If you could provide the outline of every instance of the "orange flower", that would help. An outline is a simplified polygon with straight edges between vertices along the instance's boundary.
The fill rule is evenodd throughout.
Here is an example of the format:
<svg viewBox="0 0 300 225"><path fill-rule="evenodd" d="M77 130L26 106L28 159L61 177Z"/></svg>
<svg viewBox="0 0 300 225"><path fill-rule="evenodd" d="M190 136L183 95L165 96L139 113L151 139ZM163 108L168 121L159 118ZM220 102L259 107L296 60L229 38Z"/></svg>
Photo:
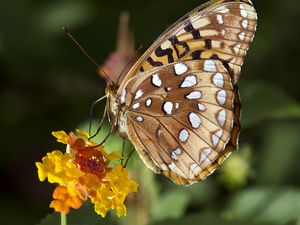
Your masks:
<svg viewBox="0 0 300 225"><path fill-rule="evenodd" d="M67 153L63 153L57 150L46 154L48 155L42 158L42 162L35 162L38 169L38 174L40 181L48 180L51 183L56 183L60 185L54 190L53 197L50 207L61 213L68 213L70 208L79 208L84 200L90 199L95 206L95 211L104 218L108 209L116 209L118 216L126 215L126 209L124 202L129 193L137 191L138 184L132 180L128 178L128 171L122 165L118 164L113 168L109 168L108 165L112 160L118 160L122 158L118 153L114 152L109 154L104 150L103 146L97 146L97 144L89 140L89 136L84 131L76 130L81 137L76 136L72 131L68 136L64 131L51 132L56 137L58 142L67 144Z"/></svg>
<svg viewBox="0 0 300 225"><path fill-rule="evenodd" d="M54 200L50 203L50 207L55 209L54 210L57 212L59 212L67 214L69 211L70 207L76 209L80 208L82 204L82 200L77 196L72 196L68 191L66 187L61 186L57 186L53 193L53 198Z"/></svg>

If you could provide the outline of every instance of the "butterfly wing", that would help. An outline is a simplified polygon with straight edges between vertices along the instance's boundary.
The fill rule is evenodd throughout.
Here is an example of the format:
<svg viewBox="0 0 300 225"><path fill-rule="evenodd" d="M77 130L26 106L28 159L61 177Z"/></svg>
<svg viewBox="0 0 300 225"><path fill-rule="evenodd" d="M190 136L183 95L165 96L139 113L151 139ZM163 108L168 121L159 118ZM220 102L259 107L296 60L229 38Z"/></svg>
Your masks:
<svg viewBox="0 0 300 225"><path fill-rule="evenodd" d="M240 73L240 68L243 63L244 57L254 36L257 22L257 14L250 0L212 0L200 6L188 13L167 29L139 59L132 68L125 78L121 87L125 84L127 80L134 76L139 72L142 72L174 62L198 59L207 59L211 58L220 59L226 67L232 74L234 83L236 82Z"/></svg>
<svg viewBox="0 0 300 225"><path fill-rule="evenodd" d="M156 173L162 173L179 184L190 184L196 181L202 180L215 170L237 145L237 140L240 129L239 119L240 105L236 83L238 79L245 54L254 35L256 24L256 13L250 2L246 1L220 0L222 1L212 1L195 9L169 28L138 61L125 78L118 92L120 103L124 105L127 110L123 116L127 119L128 136L146 164Z"/></svg>

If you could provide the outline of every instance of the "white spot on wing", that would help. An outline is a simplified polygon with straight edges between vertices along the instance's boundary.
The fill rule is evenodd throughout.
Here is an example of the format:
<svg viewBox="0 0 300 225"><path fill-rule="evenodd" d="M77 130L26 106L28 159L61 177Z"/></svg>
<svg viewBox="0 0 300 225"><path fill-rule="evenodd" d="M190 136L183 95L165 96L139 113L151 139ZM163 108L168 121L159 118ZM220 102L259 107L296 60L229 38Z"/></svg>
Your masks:
<svg viewBox="0 0 300 225"><path fill-rule="evenodd" d="M178 158L178 154L179 156L182 152L180 148L178 146L176 149L172 151L172 156L171 154L172 159L177 160Z"/></svg>
<svg viewBox="0 0 300 225"><path fill-rule="evenodd" d="M215 72L217 71L215 63L213 60L205 60L204 65L204 70L208 72Z"/></svg>
<svg viewBox="0 0 300 225"><path fill-rule="evenodd" d="M187 178L183 173L173 161L172 163L168 165L171 171L185 178Z"/></svg>
<svg viewBox="0 0 300 225"><path fill-rule="evenodd" d="M179 140L182 142L186 142L189 136L189 134L187 130L186 129L182 129L179 134Z"/></svg>
<svg viewBox="0 0 300 225"><path fill-rule="evenodd" d="M217 95L217 99L219 103L219 104L224 105L226 101L226 95L227 97L226 92L225 90L220 90L222 91L219 91Z"/></svg>
<svg viewBox="0 0 300 225"><path fill-rule="evenodd" d="M222 88L224 87L224 79L223 74L220 73L216 73L213 78L213 82L217 87Z"/></svg>
<svg viewBox="0 0 300 225"><path fill-rule="evenodd" d="M183 81L180 87L184 88L189 87L191 87L197 84L196 76L194 75L192 76L187 76Z"/></svg>
<svg viewBox="0 0 300 225"><path fill-rule="evenodd" d="M170 47L171 43L169 40L167 40L161 44L161 48L164 50Z"/></svg>
<svg viewBox="0 0 300 225"><path fill-rule="evenodd" d="M223 133L223 130L220 130L218 131L214 134L212 136L212 142L214 147L218 145L220 139Z"/></svg>
<svg viewBox="0 0 300 225"><path fill-rule="evenodd" d="M200 91L193 91L187 95L186 96L187 99L199 99L203 96L202 95Z"/></svg>
<svg viewBox="0 0 300 225"><path fill-rule="evenodd" d="M159 168L160 167L163 171L169 171L169 170L168 166L164 164L160 164Z"/></svg>
<svg viewBox="0 0 300 225"><path fill-rule="evenodd" d="M199 159L200 165L203 161L204 163L204 161L211 152L212 150L209 148L205 149L202 151L202 152L200 156L200 161Z"/></svg>
<svg viewBox="0 0 300 225"><path fill-rule="evenodd" d="M239 37L242 42L245 38L245 34L246 36L245 32L243 32L239 34Z"/></svg>
<svg viewBox="0 0 300 225"><path fill-rule="evenodd" d="M210 20L206 17L200 18L202 17L197 16L199 17L196 17L194 18L192 23L193 27L197 30L210 24Z"/></svg>
<svg viewBox="0 0 300 225"><path fill-rule="evenodd" d="M226 119L226 110L224 109L220 111L218 115L218 121L221 126L224 126Z"/></svg>
<svg viewBox="0 0 300 225"><path fill-rule="evenodd" d="M160 137L162 133L162 131L159 127L159 129L157 129L157 137Z"/></svg>
<svg viewBox="0 0 300 225"><path fill-rule="evenodd" d="M183 29L180 29L177 33L178 36L183 34L187 32Z"/></svg>
<svg viewBox="0 0 300 225"><path fill-rule="evenodd" d="M234 48L235 53L238 54L240 50L241 46L241 44L237 44Z"/></svg>
<svg viewBox="0 0 300 225"><path fill-rule="evenodd" d="M151 106L152 102L152 100L153 99L149 98L145 101L147 102L145 103L147 107Z"/></svg>
<svg viewBox="0 0 300 225"><path fill-rule="evenodd" d="M221 31L221 33L224 37L226 33L224 29Z"/></svg>
<svg viewBox="0 0 300 225"><path fill-rule="evenodd" d="M224 6L219 9L222 9L218 12L223 13L225 13L223 14L229 13L229 9L226 7Z"/></svg>
<svg viewBox="0 0 300 225"><path fill-rule="evenodd" d="M203 104L199 103L198 104L198 109L201 111L205 111L206 108Z"/></svg>
<svg viewBox="0 0 300 225"><path fill-rule="evenodd" d="M247 29L249 24L248 20L246 19L242 21L242 24L243 28Z"/></svg>
<svg viewBox="0 0 300 225"><path fill-rule="evenodd" d="M175 103L175 108L178 109L179 107L179 103Z"/></svg>
<svg viewBox="0 0 300 225"><path fill-rule="evenodd" d="M194 165L193 163L190 167L190 170L189 179L194 179L195 177L195 176L199 175L199 174L201 171L201 167L198 166L200 165L198 165L194 163Z"/></svg>
<svg viewBox="0 0 300 225"><path fill-rule="evenodd" d="M240 4L240 10L241 8L240 12L243 17L247 17L248 15L247 10L246 12L245 8L243 4Z"/></svg>
<svg viewBox="0 0 300 225"><path fill-rule="evenodd" d="M152 74L152 84L157 87L159 87L163 84L162 83L161 79L160 79L158 74L154 74L153 76Z"/></svg>
<svg viewBox="0 0 300 225"><path fill-rule="evenodd" d="M200 127L201 123L201 119L197 114L193 113L189 113L189 122L191 123L192 127L197 129L198 128Z"/></svg>
<svg viewBox="0 0 300 225"><path fill-rule="evenodd" d="M125 86L122 90L120 98L120 102L121 104L125 102L126 92Z"/></svg>
<svg viewBox="0 0 300 225"><path fill-rule="evenodd" d="M139 89L136 93L135 95L135 99L136 99L140 98L143 94L143 91Z"/></svg>
<svg viewBox="0 0 300 225"><path fill-rule="evenodd" d="M174 65L174 68L176 75L180 75L184 73L188 70L188 67L182 63L178 63Z"/></svg>
<svg viewBox="0 0 300 225"><path fill-rule="evenodd" d="M172 113L173 107L173 103L171 102L165 102L163 106L163 108L166 114L171 115Z"/></svg>
<svg viewBox="0 0 300 225"><path fill-rule="evenodd" d="M134 109L138 109L140 107L140 103L136 103L134 104L133 104L132 108Z"/></svg>
<svg viewBox="0 0 300 225"><path fill-rule="evenodd" d="M137 116L136 119L138 122L143 122L144 121L143 117L139 116Z"/></svg>
<svg viewBox="0 0 300 225"><path fill-rule="evenodd" d="M219 24L223 24L224 23L222 15L217 15L217 20Z"/></svg>

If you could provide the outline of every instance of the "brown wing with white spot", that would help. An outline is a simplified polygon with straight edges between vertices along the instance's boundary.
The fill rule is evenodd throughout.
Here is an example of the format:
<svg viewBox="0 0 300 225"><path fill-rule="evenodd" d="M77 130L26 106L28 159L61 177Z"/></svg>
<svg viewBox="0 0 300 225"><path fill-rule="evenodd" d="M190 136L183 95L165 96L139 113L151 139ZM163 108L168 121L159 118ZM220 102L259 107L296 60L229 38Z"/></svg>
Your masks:
<svg viewBox="0 0 300 225"><path fill-rule="evenodd" d="M126 95L124 99L125 105L128 109L128 136L145 162L153 171L164 174L179 184L190 184L198 180L202 180L210 173L220 158L224 157L226 147L232 136L234 120L234 99L235 95L230 76L226 69L219 60L197 60L197 62L175 63L145 72L142 76L133 77L126 83L125 88Z"/></svg>
<svg viewBox="0 0 300 225"><path fill-rule="evenodd" d="M134 76L139 72L143 72L153 68L163 66L173 62L200 59L219 59L230 73L235 84L238 79L244 58L255 33L257 21L257 14L250 0L213 0L200 6L184 16L162 34L135 64L125 78L122 87L128 79Z"/></svg>
<svg viewBox="0 0 300 225"><path fill-rule="evenodd" d="M237 148L240 128L239 118L240 114L240 102L236 83L239 77L240 69L256 28L256 13L250 0L214 0L197 8L182 18L157 39L154 43L137 62L122 82L117 94L121 104L125 105L129 138L146 164L155 172L162 173L179 184L189 184L203 179L214 171L233 150Z"/></svg>

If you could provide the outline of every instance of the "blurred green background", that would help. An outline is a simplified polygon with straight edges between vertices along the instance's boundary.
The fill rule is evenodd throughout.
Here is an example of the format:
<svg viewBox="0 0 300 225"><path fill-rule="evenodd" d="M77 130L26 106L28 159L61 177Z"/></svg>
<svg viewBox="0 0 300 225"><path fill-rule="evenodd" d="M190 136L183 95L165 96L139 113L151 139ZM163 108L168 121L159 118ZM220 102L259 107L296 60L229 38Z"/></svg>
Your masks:
<svg viewBox="0 0 300 225"><path fill-rule="evenodd" d="M37 224L48 214L53 212L48 208L54 186L47 183L39 183L34 162L39 161L47 151L60 147L50 135L51 131L63 129L69 131L80 126L87 121L91 103L104 94L105 81L98 77L96 68L63 33L61 26L67 26L90 53L99 63L103 63L115 47L120 11L127 10L130 14L130 25L135 34L136 46L144 44L143 52L166 28L180 17L203 2L203 0L101 1L69 1L0 0L0 108L1 140L0 175L2 182L0 196L0 212L1 224L23 225ZM232 155L216 173L205 181L188 187L179 187L166 179L152 174L136 157L131 166L132 171L141 171L141 194L129 211L127 219L117 220L112 214L106 222L95 216L89 205L78 211L84 216L70 217L71 224L118 224L127 222L133 225L148 222L152 224L286 224L300 224L300 88L299 56L300 52L299 38L300 4L299 0L281 1L253 1L258 13L259 20L256 36L246 58L239 84L243 108L242 121L243 130L240 139L240 150ZM58 217L50 217L45 224L56 223ZM101 105L96 108L101 113Z"/></svg>

